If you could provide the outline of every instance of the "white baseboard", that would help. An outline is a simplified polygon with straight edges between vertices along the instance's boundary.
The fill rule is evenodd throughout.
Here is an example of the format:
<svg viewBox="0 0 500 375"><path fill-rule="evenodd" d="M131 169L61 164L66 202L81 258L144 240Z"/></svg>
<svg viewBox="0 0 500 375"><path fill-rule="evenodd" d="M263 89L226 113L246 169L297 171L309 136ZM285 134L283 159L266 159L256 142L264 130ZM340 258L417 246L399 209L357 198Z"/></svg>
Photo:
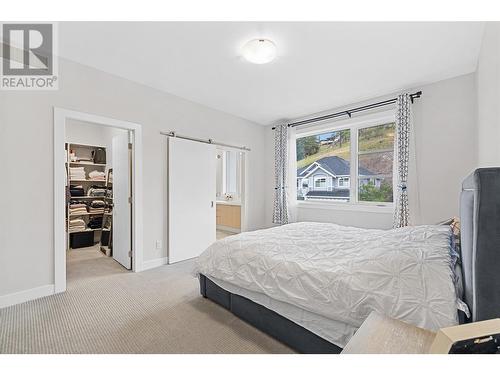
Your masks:
<svg viewBox="0 0 500 375"><path fill-rule="evenodd" d="M6 295L0 296L0 308L2 308L14 305L36 299L54 294L54 285L50 284L14 293Z"/></svg>
<svg viewBox="0 0 500 375"><path fill-rule="evenodd" d="M151 260L145 261L142 263L142 267L141 271L143 271L161 266L167 264L167 257L161 257L163 258L159 258Z"/></svg>

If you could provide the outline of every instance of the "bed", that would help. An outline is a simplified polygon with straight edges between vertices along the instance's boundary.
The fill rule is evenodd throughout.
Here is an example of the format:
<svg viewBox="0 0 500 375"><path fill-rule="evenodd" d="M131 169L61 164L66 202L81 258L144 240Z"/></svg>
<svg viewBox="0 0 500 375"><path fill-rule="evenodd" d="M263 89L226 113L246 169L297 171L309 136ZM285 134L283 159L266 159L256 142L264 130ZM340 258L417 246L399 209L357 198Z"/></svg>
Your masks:
<svg viewBox="0 0 500 375"><path fill-rule="evenodd" d="M420 327L433 330L456 324L467 311L471 320L481 320L500 315L498 266L500 262L500 202L500 170L495 168L477 170L464 181L461 197L462 244L461 269L451 245L452 237L448 226L429 225L391 230L369 230L324 223L296 223L264 230L244 233L218 241L211 246L198 258L196 273L199 277L201 294L228 309L244 320L302 353L338 353L372 310ZM456 286L462 282L464 293Z"/></svg>

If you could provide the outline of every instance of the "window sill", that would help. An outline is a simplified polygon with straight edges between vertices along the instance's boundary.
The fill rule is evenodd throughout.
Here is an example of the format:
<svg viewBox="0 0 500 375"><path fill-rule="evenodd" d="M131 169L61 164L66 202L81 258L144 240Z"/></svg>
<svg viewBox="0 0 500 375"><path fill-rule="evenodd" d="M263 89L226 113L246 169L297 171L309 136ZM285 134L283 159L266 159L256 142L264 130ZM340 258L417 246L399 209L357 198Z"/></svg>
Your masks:
<svg viewBox="0 0 500 375"><path fill-rule="evenodd" d="M341 211L349 211L366 212L375 213L392 214L394 210L394 204L378 205L374 203L362 204L364 203L353 203L323 202L301 201L297 201L297 208L320 209L332 210Z"/></svg>

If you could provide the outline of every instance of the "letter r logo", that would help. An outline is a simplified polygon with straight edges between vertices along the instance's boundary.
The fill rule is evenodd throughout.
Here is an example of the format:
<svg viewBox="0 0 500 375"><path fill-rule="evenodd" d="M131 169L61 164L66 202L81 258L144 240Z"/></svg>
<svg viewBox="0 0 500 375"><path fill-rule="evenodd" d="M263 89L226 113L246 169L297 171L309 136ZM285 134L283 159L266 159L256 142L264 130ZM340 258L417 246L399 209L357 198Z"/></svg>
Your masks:
<svg viewBox="0 0 500 375"><path fill-rule="evenodd" d="M20 76L33 75L40 76L53 74L53 31L52 24L3 24L2 34L3 36L3 54L4 58L3 71L3 75L13 75Z"/></svg>

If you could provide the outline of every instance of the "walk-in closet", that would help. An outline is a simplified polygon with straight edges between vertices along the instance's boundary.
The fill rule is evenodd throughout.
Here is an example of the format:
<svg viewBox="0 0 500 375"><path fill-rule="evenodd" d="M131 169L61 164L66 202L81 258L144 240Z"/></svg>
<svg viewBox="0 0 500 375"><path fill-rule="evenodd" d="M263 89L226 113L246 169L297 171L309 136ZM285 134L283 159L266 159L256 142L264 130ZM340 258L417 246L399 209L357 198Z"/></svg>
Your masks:
<svg viewBox="0 0 500 375"><path fill-rule="evenodd" d="M66 123L66 141L65 145L66 159L66 209L67 269L68 277L84 278L88 274L118 272L131 269L131 208L130 204L131 188L131 150L128 131L121 129L117 129L73 120Z"/></svg>

